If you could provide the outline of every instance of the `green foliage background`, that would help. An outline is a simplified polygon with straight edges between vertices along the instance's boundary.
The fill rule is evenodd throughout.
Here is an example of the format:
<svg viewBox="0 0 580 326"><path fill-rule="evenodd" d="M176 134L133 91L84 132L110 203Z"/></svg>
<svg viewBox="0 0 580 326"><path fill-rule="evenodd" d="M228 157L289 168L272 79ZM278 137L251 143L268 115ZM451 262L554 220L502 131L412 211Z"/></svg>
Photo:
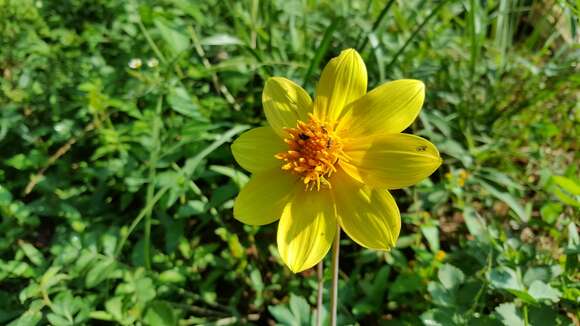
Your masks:
<svg viewBox="0 0 580 326"><path fill-rule="evenodd" d="M403 213L403 228L397 248L388 253L366 250L346 239L342 241L339 324L380 325L579 325L580 276L578 272L580 197L578 140L580 135L578 1L480 0L451 1L177 0L0 0L0 324L19 325L121 324L126 325L260 324L313 325L317 274L311 270L295 276L281 264L275 246L276 224L258 228L243 225L232 218L232 201L249 175L233 162L229 142L246 129L265 123L260 101L262 87L268 76L285 76L302 84L312 93L322 66L343 48L356 47L367 62L370 89L388 80L406 77L424 80L428 90L423 113L410 130L431 140L441 151L445 162L437 173L417 186L394 192ZM133 59L141 59L141 66L134 69L127 64Z"/></svg>

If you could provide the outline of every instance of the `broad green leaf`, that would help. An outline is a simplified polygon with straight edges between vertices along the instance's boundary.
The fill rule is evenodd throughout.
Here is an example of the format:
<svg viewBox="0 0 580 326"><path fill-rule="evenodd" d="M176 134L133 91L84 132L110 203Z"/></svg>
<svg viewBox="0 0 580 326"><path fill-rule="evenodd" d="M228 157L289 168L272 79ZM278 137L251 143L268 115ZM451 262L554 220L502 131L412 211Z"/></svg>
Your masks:
<svg viewBox="0 0 580 326"><path fill-rule="evenodd" d="M203 45L222 45L220 46L227 45L242 45L243 43L240 39L232 35L226 34L216 34L202 39L200 43Z"/></svg>
<svg viewBox="0 0 580 326"><path fill-rule="evenodd" d="M424 285L422 283L422 279L419 275L415 274L399 274L393 283L392 283L388 292L389 299L393 299L398 297L403 294L407 293L411 293L419 291Z"/></svg>
<svg viewBox="0 0 580 326"><path fill-rule="evenodd" d="M156 326L174 326L178 325L178 321L174 311L169 303L165 302L155 301L150 303L145 316L144 321L147 325Z"/></svg>
<svg viewBox="0 0 580 326"><path fill-rule="evenodd" d="M433 309L427 311L420 316L421 320L425 326L452 326L457 325L453 319L453 314L452 310L442 309L437 308Z"/></svg>
<svg viewBox="0 0 580 326"><path fill-rule="evenodd" d="M111 273L116 269L116 261L112 258L107 258L100 260L94 264L86 275L85 284L88 288L92 288L98 285L106 279L111 277Z"/></svg>
<svg viewBox="0 0 580 326"><path fill-rule="evenodd" d="M280 325L289 326L291 326L300 325L293 315L290 311L287 306L283 305L278 305L276 306L270 306L269 305L268 310Z"/></svg>
<svg viewBox="0 0 580 326"><path fill-rule="evenodd" d="M551 224L555 223L557 219L561 213L563 209L563 205L559 203L556 203L550 202L543 205L540 210L540 215L541 213L542 218L546 223Z"/></svg>
<svg viewBox="0 0 580 326"><path fill-rule="evenodd" d="M525 326L525 324L521 314L517 309L514 303L504 303L495 308L495 310L498 315L501 322L506 326Z"/></svg>
<svg viewBox="0 0 580 326"><path fill-rule="evenodd" d="M580 184L572 179L561 176L553 176L552 179L555 183L571 194L576 196L580 196Z"/></svg>
<svg viewBox="0 0 580 326"><path fill-rule="evenodd" d="M528 292L535 300L540 301L546 300L554 302L558 302L562 294L557 290L553 288L549 285L539 280L535 280L531 285Z"/></svg>
<svg viewBox="0 0 580 326"><path fill-rule="evenodd" d="M180 87L175 87L170 89L169 95L167 97L167 101L172 109L177 112L185 116L199 120L204 120L198 109L198 105L194 99L184 88Z"/></svg>
<svg viewBox="0 0 580 326"><path fill-rule="evenodd" d="M537 267L533 267L528 269L524 275L523 282L526 286L530 286L533 282L539 280L539 281L548 282L552 279L551 270L548 266L541 266Z"/></svg>
<svg viewBox="0 0 580 326"><path fill-rule="evenodd" d="M1 184L0 186L0 206L4 205L8 205L12 200L12 195L9 190L8 190L4 187Z"/></svg>
<svg viewBox="0 0 580 326"><path fill-rule="evenodd" d="M487 225L484 219L477 213L473 207L466 205L463 211L463 216L468 230L472 235L477 237L485 234Z"/></svg>
<svg viewBox="0 0 580 326"><path fill-rule="evenodd" d="M488 274L487 277L493 287L500 289L514 290L521 291L525 291L525 289L517 274L514 270L507 267L500 267L492 269Z"/></svg>
<svg viewBox="0 0 580 326"><path fill-rule="evenodd" d="M154 23L158 29L164 41L165 41L172 53L172 57L178 55L187 50L190 46L190 41L188 36L184 34L176 28L172 27L168 22L160 18L154 19Z"/></svg>
<svg viewBox="0 0 580 326"><path fill-rule="evenodd" d="M19 245L28 259L35 265L37 266L41 266L45 263L45 259L41 252L29 243L23 241L19 241Z"/></svg>
<svg viewBox="0 0 580 326"><path fill-rule="evenodd" d="M479 182L482 186L484 188L491 194L495 197L507 204L516 214L523 222L527 222L529 219L529 214L520 203L517 199L507 192L503 192L497 189L486 182L480 179Z"/></svg>
<svg viewBox="0 0 580 326"><path fill-rule="evenodd" d="M51 325L56 326L70 326L74 325L74 321L73 320L69 320L59 315L53 313L49 313L48 315L47 313L47 318L51 324Z"/></svg>
<svg viewBox="0 0 580 326"><path fill-rule="evenodd" d="M548 306L542 306L531 306L529 309L529 325L565 325L567 324L562 322L560 323L557 322L558 316L557 306L552 307Z"/></svg>
<svg viewBox="0 0 580 326"><path fill-rule="evenodd" d="M461 270L454 266L449 264L445 264L441 266L438 272L438 277L440 281L446 289L452 289L457 287L463 283L465 279L465 275Z"/></svg>
<svg viewBox="0 0 580 326"><path fill-rule="evenodd" d="M122 321L124 319L123 308L123 298L119 296L112 298L105 302L105 306L106 310L114 319L118 321Z"/></svg>
<svg viewBox="0 0 580 326"><path fill-rule="evenodd" d="M297 320L299 325L310 325L310 316L311 318L310 310L310 306L306 300L303 297L292 294L290 295L289 306L291 311Z"/></svg>
<svg viewBox="0 0 580 326"><path fill-rule="evenodd" d="M138 301L142 303L147 303L156 297L156 288L151 279L147 277L143 277L136 280L135 285L135 293Z"/></svg>
<svg viewBox="0 0 580 326"><path fill-rule="evenodd" d="M184 283L186 280L186 278L179 270L175 269L170 269L172 270L167 270L159 274L159 280L164 283Z"/></svg>
<svg viewBox="0 0 580 326"><path fill-rule="evenodd" d="M439 230L437 226L433 225L423 225L425 226L421 226L421 231L428 243L430 249L433 253L437 253L438 252L440 247L439 242Z"/></svg>
<svg viewBox="0 0 580 326"><path fill-rule="evenodd" d="M455 305L455 296L450 293L443 285L437 282L430 282L428 285L428 290L430 294L434 304L439 306L446 307L451 307Z"/></svg>

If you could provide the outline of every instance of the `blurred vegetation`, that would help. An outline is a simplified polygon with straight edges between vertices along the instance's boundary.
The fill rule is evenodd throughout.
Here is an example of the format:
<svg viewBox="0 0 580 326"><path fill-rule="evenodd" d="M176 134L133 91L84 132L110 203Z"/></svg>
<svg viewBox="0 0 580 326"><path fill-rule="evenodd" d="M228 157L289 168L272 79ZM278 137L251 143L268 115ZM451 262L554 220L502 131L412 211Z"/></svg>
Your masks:
<svg viewBox="0 0 580 326"><path fill-rule="evenodd" d="M578 1L552 0L376 1L252 0L241 1L139 0L0 0L0 324L39 325L117 324L128 325L256 324L313 325L317 274L311 270L295 276L279 262L275 245L276 224L258 228L243 225L232 218L232 200L249 177L232 159L228 143L245 129L264 123L260 97L265 79L275 75L295 79L312 93L322 66L343 48L356 47L367 61L370 88L394 78L421 78L427 85L427 102L412 131L431 140L441 151L445 162L437 173L417 186L394 192L403 214L403 228L397 248L388 253L366 250L344 238L342 245L339 316L341 325L580 325L579 238L580 194L578 141L580 137Z"/></svg>

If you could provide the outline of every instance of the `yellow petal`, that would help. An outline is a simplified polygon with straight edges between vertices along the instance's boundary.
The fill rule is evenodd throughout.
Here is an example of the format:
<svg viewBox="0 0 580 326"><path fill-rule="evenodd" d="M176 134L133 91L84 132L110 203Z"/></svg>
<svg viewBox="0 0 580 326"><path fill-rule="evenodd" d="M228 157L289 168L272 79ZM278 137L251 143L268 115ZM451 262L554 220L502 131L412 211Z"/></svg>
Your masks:
<svg viewBox="0 0 580 326"><path fill-rule="evenodd" d="M392 189L400 188L412 185L431 175L440 165L442 161L435 146L427 140L420 137L408 134L388 134L371 137L352 139L347 142L344 148L345 156L339 163L344 170L354 178L371 186Z"/></svg>
<svg viewBox="0 0 580 326"><path fill-rule="evenodd" d="M408 79L403 79L386 83L374 89L350 105L345 110L345 114L340 120L337 130L348 130L349 137L355 137L380 133L398 133L403 131L415 120L419 113L423 104L425 95L425 86L421 81Z"/></svg>
<svg viewBox="0 0 580 326"><path fill-rule="evenodd" d="M349 237L362 246L367 248L383 250L387 250L394 247L400 231L401 225L400 214L394 199L387 190L377 189L372 189L365 185L353 179L343 171L339 171L332 179L332 190L337 212L337 218L342 228Z"/></svg>
<svg viewBox="0 0 580 326"><path fill-rule="evenodd" d="M284 208L290 200L292 195L292 190L300 180L289 173L284 173L279 167L271 170L254 174L243 188L236 199L234 205L234 217L238 220L246 224L255 225L262 225L271 223L279 219L282 214Z"/></svg>
<svg viewBox="0 0 580 326"><path fill-rule="evenodd" d="M305 90L293 82L285 78L277 77L273 77L268 79L263 90L262 99L264 110L268 122L275 132L283 138L287 136L283 128L294 128L297 124L297 120L308 121L308 115L312 109L312 100Z"/></svg>
<svg viewBox="0 0 580 326"><path fill-rule="evenodd" d="M235 159L243 168L253 173L269 170L277 167L281 168L281 161L275 158L274 155L288 150L288 145L269 127L258 127L245 132L235 140L231 147L232 152Z"/></svg>
<svg viewBox="0 0 580 326"><path fill-rule="evenodd" d="M296 191L295 195L290 204L285 208L279 223L277 235L278 250L284 263L295 273L305 270L315 265L322 260L329 250L337 230L337 224L334 207L330 192L326 190L318 191L305 191L302 184Z"/></svg>
<svg viewBox="0 0 580 326"><path fill-rule="evenodd" d="M316 95L314 107L314 113L320 119L332 123L339 117L345 106L364 95L367 88L367 71L364 62L358 53L353 49L348 49L341 52L339 56L334 58L327 64L322 73L316 91Z"/></svg>

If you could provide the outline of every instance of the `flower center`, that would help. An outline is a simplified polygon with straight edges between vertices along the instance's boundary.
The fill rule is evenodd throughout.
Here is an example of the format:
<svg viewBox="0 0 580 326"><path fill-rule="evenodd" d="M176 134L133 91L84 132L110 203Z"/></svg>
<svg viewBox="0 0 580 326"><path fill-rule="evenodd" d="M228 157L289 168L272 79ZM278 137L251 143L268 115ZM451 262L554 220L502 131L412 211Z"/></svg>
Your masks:
<svg viewBox="0 0 580 326"><path fill-rule="evenodd" d="M331 174L337 170L335 166L342 151L342 145L339 138L335 135L331 126L321 122L311 115L309 122L298 121L296 128L285 128L289 136L283 140L289 145L289 150L275 155L275 157L285 162L281 169L300 176L306 186L306 190L320 190L321 186L330 187L328 179Z"/></svg>

